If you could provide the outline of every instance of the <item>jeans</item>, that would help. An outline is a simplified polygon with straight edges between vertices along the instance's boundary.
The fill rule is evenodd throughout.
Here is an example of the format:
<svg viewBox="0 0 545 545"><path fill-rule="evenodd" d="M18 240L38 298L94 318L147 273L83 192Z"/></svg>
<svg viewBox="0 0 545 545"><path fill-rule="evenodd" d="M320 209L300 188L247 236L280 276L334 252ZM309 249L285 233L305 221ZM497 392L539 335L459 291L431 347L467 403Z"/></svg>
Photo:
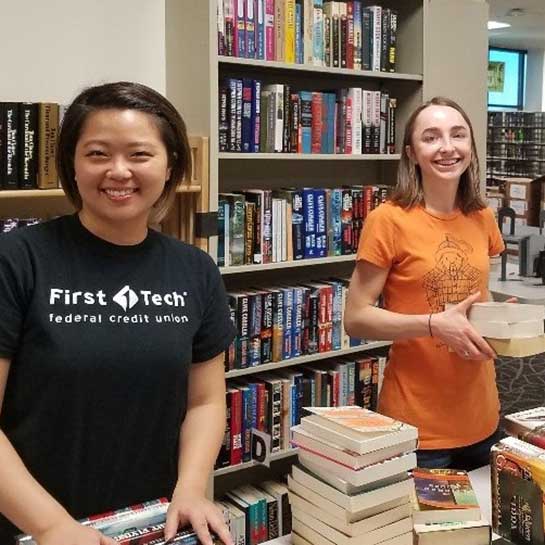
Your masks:
<svg viewBox="0 0 545 545"><path fill-rule="evenodd" d="M425 468L443 468L462 469L468 471L490 464L490 450L493 445L499 441L500 437L499 428L491 436L479 442L467 446L447 449L417 450L417 461L418 467Z"/></svg>

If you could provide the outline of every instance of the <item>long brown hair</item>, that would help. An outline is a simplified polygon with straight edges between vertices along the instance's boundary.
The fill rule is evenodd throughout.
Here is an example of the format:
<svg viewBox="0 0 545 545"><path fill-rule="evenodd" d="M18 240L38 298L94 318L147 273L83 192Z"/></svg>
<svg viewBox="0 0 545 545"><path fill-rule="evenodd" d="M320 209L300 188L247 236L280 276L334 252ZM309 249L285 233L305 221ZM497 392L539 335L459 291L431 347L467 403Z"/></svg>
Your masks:
<svg viewBox="0 0 545 545"><path fill-rule="evenodd" d="M448 98L437 96L424 103L413 112L406 123L403 141L401 149L401 156L397 176L397 183L390 201L404 208L411 208L415 206L424 204L424 197L422 183L422 177L420 167L411 160L407 150L412 144L415 123L418 116L423 110L433 105L451 107L460 113L469 127L471 142L471 160L469 166L461 175L457 194L457 205L464 214L483 209L487 206L480 193L480 184L479 163L472 124L468 116L459 104Z"/></svg>

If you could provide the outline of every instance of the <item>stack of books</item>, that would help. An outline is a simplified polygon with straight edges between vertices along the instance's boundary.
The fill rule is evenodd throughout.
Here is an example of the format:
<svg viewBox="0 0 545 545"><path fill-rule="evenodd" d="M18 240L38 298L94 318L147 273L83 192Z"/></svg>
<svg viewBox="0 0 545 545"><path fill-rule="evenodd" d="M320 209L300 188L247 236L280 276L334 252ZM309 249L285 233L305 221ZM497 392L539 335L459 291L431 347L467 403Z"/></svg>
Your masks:
<svg viewBox="0 0 545 545"><path fill-rule="evenodd" d="M497 354L501 356L523 357L545 352L545 340L544 329L545 309L544 305L537 305L510 303L485 302L472 304L468 314L468 319L481 336L485 337Z"/></svg>
<svg viewBox="0 0 545 545"><path fill-rule="evenodd" d="M83 525L94 528L121 545L166 545L164 535L166 516L169 503L165 497L156 500L134 505L118 510L88 517L79 521ZM168 543L172 545L197 545L201 543L192 529L181 529ZM29 535L21 535L16 540L16 545L37 545L33 537ZM221 543L217 537L212 536L215 545Z"/></svg>
<svg viewBox="0 0 545 545"><path fill-rule="evenodd" d="M545 407L538 407L506 415L503 420L503 428L506 433L521 440L541 448L545 448Z"/></svg>
<svg viewBox="0 0 545 545"><path fill-rule="evenodd" d="M415 488L413 499L413 517L415 537L415 545L483 545L489 545L491 538L491 529L489 523L483 519L476 496L466 471L451 469L429 469L417 468L412 472Z"/></svg>
<svg viewBox="0 0 545 545"><path fill-rule="evenodd" d="M292 474L287 478L292 515L292 544L297 545L376 545L412 545L412 537L411 498L414 483L407 473L416 466L417 428L357 406L328 408L324 407L305 408L309 415L301 419L301 424L292 428L294 446L298 447L298 463L292 467Z"/></svg>
<svg viewBox="0 0 545 545"><path fill-rule="evenodd" d="M536 446L512 437L506 437L492 447L491 454L492 516L492 525L494 532L516 544L545 544L544 519L545 459L545 450Z"/></svg>

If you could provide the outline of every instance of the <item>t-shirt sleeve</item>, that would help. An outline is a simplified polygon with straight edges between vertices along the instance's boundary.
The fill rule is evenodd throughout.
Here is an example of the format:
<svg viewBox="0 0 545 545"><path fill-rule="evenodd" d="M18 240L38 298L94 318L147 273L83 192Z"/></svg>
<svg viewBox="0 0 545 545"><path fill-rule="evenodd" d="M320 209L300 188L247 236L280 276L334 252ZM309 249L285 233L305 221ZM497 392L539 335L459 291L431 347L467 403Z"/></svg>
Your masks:
<svg viewBox="0 0 545 545"><path fill-rule="evenodd" d="M390 268L394 262L396 254L395 239L395 235L396 227L393 221L388 205L381 205L370 213L365 220L361 236L360 237L356 259L368 261L382 268Z"/></svg>
<svg viewBox="0 0 545 545"><path fill-rule="evenodd" d="M489 256L495 256L501 254L505 249L505 245L503 241L503 238L493 212L491 208L487 208L486 210L488 226L489 226Z"/></svg>
<svg viewBox="0 0 545 545"><path fill-rule="evenodd" d="M193 340L193 349L192 360L194 364L210 360L227 349L235 336L236 331L231 319L225 287L219 269L209 256L205 256L205 274L207 278L207 295L203 298L204 304L203 317L199 328Z"/></svg>
<svg viewBox="0 0 545 545"><path fill-rule="evenodd" d="M10 240L2 239L0 245L0 357L11 359L17 351L20 341L27 305L29 289L28 272L25 268L25 250ZM0 238L4 237L8 238L8 235L0 235Z"/></svg>

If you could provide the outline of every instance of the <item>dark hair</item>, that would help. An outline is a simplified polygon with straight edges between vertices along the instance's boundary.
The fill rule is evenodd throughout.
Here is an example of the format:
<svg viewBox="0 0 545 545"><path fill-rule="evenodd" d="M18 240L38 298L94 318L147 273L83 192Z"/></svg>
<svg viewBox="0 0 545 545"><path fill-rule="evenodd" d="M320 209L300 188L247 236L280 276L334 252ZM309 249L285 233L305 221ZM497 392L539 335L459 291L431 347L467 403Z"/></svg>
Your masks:
<svg viewBox="0 0 545 545"><path fill-rule="evenodd" d="M433 105L451 107L460 113L469 127L471 142L471 160L469 166L461 175L457 195L457 204L464 214L483 209L487 206L480 194L480 184L479 163L472 125L470 119L460 105L448 98L437 96L420 105L411 115L406 124L401 150L401 156L397 176L397 183L390 200L394 203L404 208L410 208L424 203L421 171L419 166L414 164L409 155L407 148L412 146L412 141L415 123L418 116L423 110Z"/></svg>
<svg viewBox="0 0 545 545"><path fill-rule="evenodd" d="M121 110L137 110L151 115L155 120L167 151L168 165L171 170L171 174L160 197L154 206L156 219L163 218L174 197L177 188L191 168L191 153L185 124L181 116L173 105L158 92L142 84L122 81L87 88L76 97L65 112L59 134L57 160L57 167L61 184L68 198L78 211L82 208L82 202L75 178L74 159L76 146L79 139L85 122L90 114L97 111L112 109Z"/></svg>

